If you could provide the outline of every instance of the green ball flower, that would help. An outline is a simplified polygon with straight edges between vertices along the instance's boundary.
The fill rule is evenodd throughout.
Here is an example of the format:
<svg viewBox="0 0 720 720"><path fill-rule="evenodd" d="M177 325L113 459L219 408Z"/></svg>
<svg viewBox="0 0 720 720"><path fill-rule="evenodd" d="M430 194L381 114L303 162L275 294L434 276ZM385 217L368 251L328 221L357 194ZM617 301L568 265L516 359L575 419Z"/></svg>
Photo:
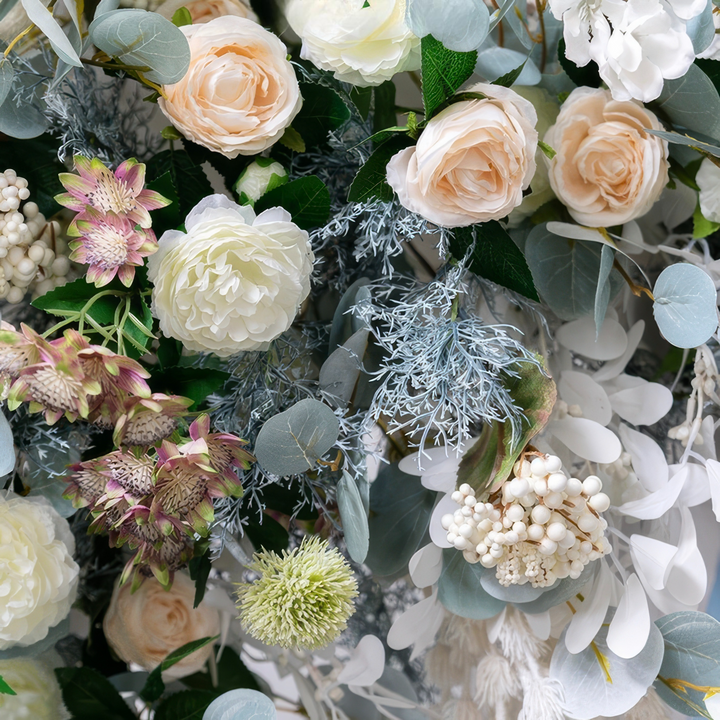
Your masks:
<svg viewBox="0 0 720 720"><path fill-rule="evenodd" d="M289 552L283 551L282 557L271 551L257 552L248 568L260 576L254 582L240 585L237 594L242 623L248 633L265 644L291 648L317 649L328 645L340 635L354 611L353 598L357 597L357 585L350 567L337 549L330 548L327 542L316 536L309 540L305 538L300 546Z"/></svg>

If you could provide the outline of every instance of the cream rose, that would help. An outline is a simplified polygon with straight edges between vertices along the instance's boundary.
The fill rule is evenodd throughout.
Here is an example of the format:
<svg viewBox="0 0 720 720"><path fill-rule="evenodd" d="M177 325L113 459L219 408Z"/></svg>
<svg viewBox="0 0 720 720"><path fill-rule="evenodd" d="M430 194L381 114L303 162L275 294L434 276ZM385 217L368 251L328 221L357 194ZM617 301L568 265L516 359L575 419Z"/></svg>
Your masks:
<svg viewBox="0 0 720 720"><path fill-rule="evenodd" d="M51 628L63 620L69 613L77 591L79 568L71 556L76 545L68 524L44 498L0 497L0 632L0 651L15 646L28 646L44 639Z"/></svg>
<svg viewBox="0 0 720 720"><path fill-rule="evenodd" d="M188 39L191 52L190 67L181 81L163 88L166 97L158 100L162 113L189 139L229 158L260 153L277 142L302 106L299 87L284 44L275 36L250 19L230 15L216 18L204 24L185 25L181 29Z"/></svg>
<svg viewBox="0 0 720 720"><path fill-rule="evenodd" d="M0 660L0 675L11 688L15 691L17 695L0 694L0 717L4 720L66 720L71 717L63 703L60 687L52 670L47 664L39 660L28 658L18 658L10 660Z"/></svg>
<svg viewBox="0 0 720 720"><path fill-rule="evenodd" d="M154 284L152 307L164 335L180 340L189 350L214 353L224 358L241 351L260 349L289 328L310 289L310 276L314 258L307 233L296 226L287 211L275 207L256 216L250 207L237 205L221 194L204 198L185 219L186 232L168 231L159 239L159 251L148 259L149 278Z"/></svg>
<svg viewBox="0 0 720 720"><path fill-rule="evenodd" d="M176 573L171 589L167 590L154 578L146 579L137 591L132 594L130 582L115 588L103 622L104 633L111 647L123 661L130 663L135 663L150 671L156 667L169 653L194 640L218 634L220 625L219 612L202 601L194 610L195 585L184 573ZM164 679L175 679L184 677L200 670L213 652L212 643L198 650L163 672Z"/></svg>
<svg viewBox="0 0 720 720"><path fill-rule="evenodd" d="M398 72L420 69L420 39L411 32L405 22L406 0L373 0L369 3L364 0L290 0L285 12L289 23L302 40L301 57L310 61L318 67L333 72L338 80L360 86L379 86Z"/></svg>
<svg viewBox="0 0 720 720"><path fill-rule="evenodd" d="M550 183L555 193L578 223L591 227L608 227L626 223L645 214L659 197L668 180L668 147L664 140L644 132L644 128L663 130L656 116L636 101L614 101L608 90L581 87L574 90L562 105L556 124L549 129L544 139L558 154L548 162Z"/></svg>
<svg viewBox="0 0 720 720"><path fill-rule="evenodd" d="M437 225L449 227L459 227L503 218L522 202L523 192L530 184L536 169L535 155L538 141L536 112L532 104L510 89L490 84L481 83L469 88L468 92L483 93L486 98L456 102L432 118L422 133L416 146L408 148L395 155L387 165L387 181L396 192L402 205Z"/></svg>
<svg viewBox="0 0 720 720"><path fill-rule="evenodd" d="M720 167L714 163L712 159L706 157L702 162L695 178L700 189L699 196L699 201L701 212L706 219L712 222L720 223Z"/></svg>
<svg viewBox="0 0 720 720"><path fill-rule="evenodd" d="M158 7L156 12L167 19L171 20L175 12L183 6L189 11L193 24L206 23L216 18L230 15L245 18L258 22L258 18L249 5L241 0L167 0Z"/></svg>

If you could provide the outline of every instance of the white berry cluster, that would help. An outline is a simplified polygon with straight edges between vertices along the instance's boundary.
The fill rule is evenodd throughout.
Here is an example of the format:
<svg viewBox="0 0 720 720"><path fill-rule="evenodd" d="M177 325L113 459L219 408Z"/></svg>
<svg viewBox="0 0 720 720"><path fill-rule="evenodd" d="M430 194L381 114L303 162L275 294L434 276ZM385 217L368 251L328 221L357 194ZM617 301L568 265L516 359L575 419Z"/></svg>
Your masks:
<svg viewBox="0 0 720 720"><path fill-rule="evenodd" d="M25 202L30 196L26 179L17 176L14 170L9 169L0 174L0 298L14 304L21 302L31 285L35 295L41 295L66 282L66 277L70 268L70 261L63 252L68 248L60 237L60 225L56 220L48 223L35 202Z"/></svg>
<svg viewBox="0 0 720 720"><path fill-rule="evenodd" d="M461 507L455 513L442 516L442 526L447 532L447 540L463 553L466 560L489 568L496 567L496 576L502 586L530 583L534 587L550 587L556 580L568 577L577 578L588 563L610 552L610 546L603 534L608 523L599 515L610 507L610 497L601 492L602 482L597 476L589 476L583 481L567 477L562 471L562 461L555 456L532 453L518 461L514 467L514 475L483 502L476 497L470 485L464 484L451 496Z"/></svg>

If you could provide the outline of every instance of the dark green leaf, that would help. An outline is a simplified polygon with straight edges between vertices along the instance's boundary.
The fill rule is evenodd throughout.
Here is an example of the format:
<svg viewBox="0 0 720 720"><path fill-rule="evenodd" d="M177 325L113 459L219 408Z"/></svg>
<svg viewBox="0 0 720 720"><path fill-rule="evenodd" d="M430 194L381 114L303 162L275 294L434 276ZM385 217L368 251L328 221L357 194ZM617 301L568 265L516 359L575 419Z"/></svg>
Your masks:
<svg viewBox="0 0 720 720"><path fill-rule="evenodd" d="M280 206L289 212L297 225L306 230L321 226L327 221L330 211L330 196L327 187L317 176L311 175L291 181L264 194L255 204L255 212L259 214L267 209Z"/></svg>
<svg viewBox="0 0 720 720"><path fill-rule="evenodd" d="M274 511L290 516L294 516L299 520L315 520L319 517L312 501L312 496L307 490L306 485L299 481L292 481L287 487L276 483L269 484L256 491L257 497L262 506Z"/></svg>
<svg viewBox="0 0 720 720"><path fill-rule="evenodd" d="M596 88L600 87L602 81L600 77L598 68L595 62L591 62L580 68L576 64L566 58L566 47L564 39L561 38L558 45L558 59L563 69L571 80L579 87L586 86Z"/></svg>
<svg viewBox="0 0 720 720"><path fill-rule="evenodd" d="M474 248L469 268L477 275L515 291L535 301L540 301L531 274L524 256L505 229L496 220L469 228L459 228L454 231L450 246L451 254L458 259L462 259L474 240Z"/></svg>
<svg viewBox="0 0 720 720"><path fill-rule="evenodd" d="M215 693L202 690L186 690L171 695L158 706L153 720L202 720L205 711L216 696Z"/></svg>
<svg viewBox="0 0 720 720"><path fill-rule="evenodd" d="M523 70L527 61L526 59L521 65L498 78L492 82L493 85L497 85L509 88L516 82Z"/></svg>
<svg viewBox="0 0 720 720"><path fill-rule="evenodd" d="M350 93L350 98L363 120L367 120L369 113L373 95L373 87L362 87L352 86Z"/></svg>
<svg viewBox="0 0 720 720"><path fill-rule="evenodd" d="M0 694L17 695L17 694L7 683L1 675L0 677Z"/></svg>
<svg viewBox="0 0 720 720"><path fill-rule="evenodd" d="M197 608L204 598L207 582L212 565L208 548L202 554L196 555L189 561L188 566L190 577L195 583L196 590L195 594L193 607Z"/></svg>
<svg viewBox="0 0 720 720"><path fill-rule="evenodd" d="M401 150L413 144L412 140L405 134L393 136L377 148L360 169L351 185L348 195L348 202L362 202L376 197L386 202L392 201L394 193L391 187L386 182L386 167L391 158Z"/></svg>
<svg viewBox="0 0 720 720"><path fill-rule="evenodd" d="M696 58L695 63L710 80L718 91L720 94L720 63L716 60L701 58Z"/></svg>
<svg viewBox="0 0 720 720"><path fill-rule="evenodd" d="M182 349L182 343L174 338L168 338L162 335L159 340L158 348L156 352L161 369L164 370L178 365L181 357Z"/></svg>
<svg viewBox="0 0 720 720"><path fill-rule="evenodd" d="M286 147L293 151L302 153L306 151L306 146L301 134L291 127L287 127L279 142Z"/></svg>
<svg viewBox="0 0 720 720"><path fill-rule="evenodd" d="M374 97L373 132L376 133L397 124L397 118L395 104L396 89L392 80L388 80L380 85L375 87L373 91Z"/></svg>
<svg viewBox="0 0 720 720"><path fill-rule="evenodd" d="M105 720L135 720L135 715L109 681L95 670L87 667L63 667L54 669L62 691L64 704L71 713L74 720L97 720L101 718Z"/></svg>
<svg viewBox="0 0 720 720"><path fill-rule="evenodd" d="M178 193L173 182L172 175L169 171L154 180L147 183L147 187L159 193L169 200L171 200L171 204L151 212L153 230L158 238L167 230L178 228L183 223L184 219L180 214L180 205Z"/></svg>
<svg viewBox="0 0 720 720"><path fill-rule="evenodd" d="M184 220L185 216L205 197L213 194L213 189L202 167L194 162L185 150L170 150L158 153L147 164L147 181L156 180L168 172L178 196L180 217Z"/></svg>
<svg viewBox="0 0 720 720"><path fill-rule="evenodd" d="M256 549L263 549L279 553L288 548L289 540L289 533L283 526L268 514L263 514L262 523L252 520L245 527L245 531Z"/></svg>
<svg viewBox="0 0 720 720"><path fill-rule="evenodd" d="M260 688L255 678L242 661L236 651L227 645L222 651L221 657L217 664L217 687L213 683L213 678L209 672L198 672L180 679L185 686L193 689L210 691L217 694L221 694L237 688L247 688L259 690Z"/></svg>
<svg viewBox="0 0 720 720"><path fill-rule="evenodd" d="M426 119L430 119L438 107L451 97L464 82L469 79L473 72L477 61L477 51L462 53L449 50L431 35L421 39L422 67L422 79L423 99Z"/></svg>
<svg viewBox="0 0 720 720"><path fill-rule="evenodd" d="M338 128L350 118L350 111L338 94L331 89L314 83L306 82L299 82L300 89L303 99L303 105L300 111L293 121L293 128L297 130L308 148L325 142L329 132Z"/></svg>
<svg viewBox="0 0 720 720"><path fill-rule="evenodd" d="M153 373L151 384L153 391L179 395L192 399L194 403L189 410L194 410L211 394L222 388L229 375L228 373L217 369L180 366L163 368L160 372Z"/></svg>

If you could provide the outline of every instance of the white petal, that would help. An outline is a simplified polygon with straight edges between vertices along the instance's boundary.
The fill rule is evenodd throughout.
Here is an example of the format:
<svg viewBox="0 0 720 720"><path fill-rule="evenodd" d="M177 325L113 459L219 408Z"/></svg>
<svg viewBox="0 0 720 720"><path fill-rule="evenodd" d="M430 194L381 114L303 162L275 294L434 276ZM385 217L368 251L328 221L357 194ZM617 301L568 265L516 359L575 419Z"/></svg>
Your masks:
<svg viewBox="0 0 720 720"><path fill-rule="evenodd" d="M417 587L422 588L433 585L439 578L442 571L442 551L438 546L433 543L429 543L414 554L409 561L409 571L412 581Z"/></svg>
<svg viewBox="0 0 720 720"><path fill-rule="evenodd" d="M688 469L684 468L668 481L665 486L641 499L625 503L617 508L620 513L642 520L659 518L674 505L680 494L688 476Z"/></svg>
<svg viewBox="0 0 720 720"><path fill-rule="evenodd" d="M596 341L596 329L594 319L590 317L584 317L562 325L558 330L556 336L559 343L572 351L594 360L610 360L620 357L627 348L628 339L624 329L618 322L610 318L605 318Z"/></svg>
<svg viewBox="0 0 720 720"><path fill-rule="evenodd" d="M612 417L612 408L606 392L598 383L585 373L573 371L565 371L560 375L559 390L561 398L570 405L578 404L582 409L583 417L594 421L604 426L608 425Z"/></svg>
<svg viewBox="0 0 720 720"><path fill-rule="evenodd" d="M611 591L610 572L605 562L600 560L600 568L593 582L592 590L584 594L585 600L581 603L571 600L576 609L566 633L565 642L568 651L572 654L577 654L587 647L600 629L605 618L609 604Z"/></svg>
<svg viewBox="0 0 720 720"><path fill-rule="evenodd" d="M624 593L608 630L607 643L611 651L620 657L628 659L634 657L640 653L645 646L649 635L651 622L646 595L638 576L634 573L629 576L626 584Z"/></svg>
<svg viewBox="0 0 720 720"><path fill-rule="evenodd" d="M703 559L698 548L695 527L691 512L688 508L681 508L682 518L680 537L677 550L665 571L665 588L675 599L686 605L695 606L701 602L707 588L707 570Z"/></svg>
<svg viewBox="0 0 720 720"><path fill-rule="evenodd" d="M429 533L431 541L440 548L448 548L453 546L447 540L447 531L442 527L441 522L442 517L446 514L453 514L460 507L452 498L450 494L446 494L439 502L436 506L432 514L429 527Z"/></svg>
<svg viewBox="0 0 720 720"><path fill-rule="evenodd" d="M638 320L629 331L627 335L627 345L626 349L620 357L607 363L594 374L593 378L598 382L602 382L613 379L623 372L627 364L634 354L639 344L645 329L645 324L644 320Z"/></svg>
<svg viewBox="0 0 720 720"><path fill-rule="evenodd" d="M720 694L716 694L709 697L705 696L704 699L704 704L707 711L713 720L720 720Z"/></svg>
<svg viewBox="0 0 720 720"><path fill-rule="evenodd" d="M564 222L555 221L547 222L547 230L552 233L561 237L572 239L602 243L614 247L598 230L591 228Z"/></svg>
<svg viewBox="0 0 720 720"><path fill-rule="evenodd" d="M396 619L388 632L387 641L389 647L396 650L403 649L415 644L414 652L420 652L431 643L444 617L444 611L442 605L437 601L435 592L430 596L411 607Z"/></svg>
<svg viewBox="0 0 720 720"><path fill-rule="evenodd" d="M703 458L717 460L716 446L715 441L715 425L714 427L715 418L709 415L702 420L700 434L704 443L694 445L693 450L697 451Z"/></svg>
<svg viewBox="0 0 720 720"><path fill-rule="evenodd" d="M630 547L632 559L636 570L644 586L657 590L664 589L665 572L677 550L675 546L669 544L651 537L635 534L630 537Z"/></svg>
<svg viewBox="0 0 720 720"><path fill-rule="evenodd" d="M673 402L672 392L666 387L657 383L648 382L637 387L619 391L609 396L613 410L625 420L635 425L651 425L657 422L669 412Z"/></svg>
<svg viewBox="0 0 720 720"><path fill-rule="evenodd" d="M507 612L507 605L495 618L491 618L488 622L487 629L487 633L490 643L495 643L498 638L505 621Z"/></svg>
<svg viewBox="0 0 720 720"><path fill-rule="evenodd" d="M622 450L621 442L612 431L593 421L583 418L568 417L564 419L554 421L551 425L551 432L573 452L582 458L591 461L605 464L612 463L620 457Z"/></svg>
<svg viewBox="0 0 720 720"><path fill-rule="evenodd" d="M708 501L711 497L711 489L708 472L704 466L696 463L688 463L684 466L688 471L688 477L679 498L679 504L694 507ZM671 476L675 474L681 470L683 466L677 464L669 466Z"/></svg>
<svg viewBox="0 0 720 720"><path fill-rule="evenodd" d="M720 463L709 458L706 462L706 466L712 502L712 508L716 518L720 523Z"/></svg>
<svg viewBox="0 0 720 720"><path fill-rule="evenodd" d="M535 614L527 613L525 614L525 618L534 635L541 640L546 641L550 636L552 623L549 610L544 612Z"/></svg>
<svg viewBox="0 0 720 720"><path fill-rule="evenodd" d="M12 471L15 465L16 457L13 436L9 423L4 414L0 410L0 476L6 475Z"/></svg>
<svg viewBox="0 0 720 720"><path fill-rule="evenodd" d="M374 635L366 635L360 641L351 654L350 659L337 677L337 681L344 684L358 686L372 686L382 675L385 668L385 651L382 641Z"/></svg>
<svg viewBox="0 0 720 720"><path fill-rule="evenodd" d="M630 428L622 423L619 428L619 435L626 450L630 453L634 470L640 482L647 491L653 492L662 488L667 484L669 476L668 465L663 451L657 443L650 437Z"/></svg>

